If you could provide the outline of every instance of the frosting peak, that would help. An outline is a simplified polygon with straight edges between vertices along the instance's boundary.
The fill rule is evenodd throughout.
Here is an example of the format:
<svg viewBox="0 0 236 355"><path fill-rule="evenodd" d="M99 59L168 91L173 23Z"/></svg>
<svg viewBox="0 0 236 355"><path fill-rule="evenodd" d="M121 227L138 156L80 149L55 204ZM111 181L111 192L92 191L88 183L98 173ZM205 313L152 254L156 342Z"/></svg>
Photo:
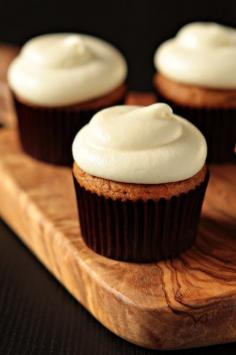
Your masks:
<svg viewBox="0 0 236 355"><path fill-rule="evenodd" d="M209 22L197 22L185 25L177 34L175 37L163 43L157 50L155 54L154 60L156 68L162 73L171 79L184 83L209 87L216 88L236 88L236 30L232 28Z"/></svg>
<svg viewBox="0 0 236 355"><path fill-rule="evenodd" d="M171 108L168 105L161 103L160 103L145 107L137 107L133 106L132 109L127 110L126 106L118 106L111 111L110 109L100 111L93 119L90 124L90 129L93 135L93 142L100 145L100 147L118 149L124 150L129 149L147 149L163 145L171 142L178 138L181 133L181 125L175 120L173 120L173 113Z"/></svg>
<svg viewBox="0 0 236 355"><path fill-rule="evenodd" d="M177 43L182 46L186 48L202 48L206 47L207 48L214 48L228 46L232 45L236 45L236 31L228 27L222 26L216 23L203 23L197 22L195 23L189 24L180 29L176 37Z"/></svg>
<svg viewBox="0 0 236 355"><path fill-rule="evenodd" d="M73 34L56 34L44 35L34 38L24 45L19 56L14 60L10 66L8 74L9 83L12 90L21 97L35 104L46 106L60 106L73 104L93 99L107 94L111 91L115 89L124 82L127 71L125 60L118 50L109 44L102 40L91 36L71 33Z"/></svg>
<svg viewBox="0 0 236 355"><path fill-rule="evenodd" d="M204 137L201 134L191 123L173 114L172 109L167 105L162 103L158 103L147 107L137 106L117 106L100 111L94 116L88 125L81 129L75 138L72 149L74 159L81 169L92 175L120 182L152 184L173 182L189 178L197 173L203 167L206 157L206 145Z"/></svg>
<svg viewBox="0 0 236 355"><path fill-rule="evenodd" d="M40 67L55 69L72 68L76 66L81 64L90 59L91 53L82 39L80 35L73 34L66 36L58 34L60 35L47 36L43 36L39 37L37 41L33 40L26 44L22 51L21 58L30 65L34 65Z"/></svg>

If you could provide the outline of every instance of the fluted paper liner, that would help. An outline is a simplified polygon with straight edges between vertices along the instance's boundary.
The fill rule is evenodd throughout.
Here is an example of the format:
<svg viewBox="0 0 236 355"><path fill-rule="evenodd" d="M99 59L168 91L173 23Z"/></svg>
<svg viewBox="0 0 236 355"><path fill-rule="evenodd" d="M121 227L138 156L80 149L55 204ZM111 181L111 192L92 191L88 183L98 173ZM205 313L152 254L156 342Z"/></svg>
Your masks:
<svg viewBox="0 0 236 355"><path fill-rule="evenodd" d="M165 102L171 106L175 114L180 115L192 123L202 132L206 139L208 147L207 163L211 163L236 162L235 148L236 140L236 109L228 109L198 108L188 106L180 105L163 97L157 93L158 101Z"/></svg>
<svg viewBox="0 0 236 355"><path fill-rule="evenodd" d="M76 134L92 117L98 110L82 110L71 108L45 108L29 106L21 102L14 96L15 107L17 112L19 133L20 140L23 150L28 154L34 158L49 163L63 165L72 165L72 154L71 149L73 140ZM116 103L121 104L125 101L123 99Z"/></svg>
<svg viewBox="0 0 236 355"><path fill-rule="evenodd" d="M74 177L74 182L78 207L80 225L82 236L87 246L97 253L107 257L119 260L138 262L158 261L163 259L172 258L178 255L192 246L196 238L202 204L208 181L208 173L202 183L194 189L169 199L151 200L144 201L140 200L136 201L126 200L114 200L100 196L85 189L79 185L78 181Z"/></svg>

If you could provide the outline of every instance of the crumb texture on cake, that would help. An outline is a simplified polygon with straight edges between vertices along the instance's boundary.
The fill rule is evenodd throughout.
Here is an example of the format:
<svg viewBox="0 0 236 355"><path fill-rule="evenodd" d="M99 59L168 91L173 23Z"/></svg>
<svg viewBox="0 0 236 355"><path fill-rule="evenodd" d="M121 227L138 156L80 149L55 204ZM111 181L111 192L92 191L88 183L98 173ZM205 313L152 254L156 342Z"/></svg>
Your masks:
<svg viewBox="0 0 236 355"><path fill-rule="evenodd" d="M172 101L177 104L184 105L192 107L201 108L210 108L229 109L236 108L236 89L215 89L197 86L193 85L185 84L172 80L168 78L162 74L156 73L154 77L154 86L159 94L167 99Z"/></svg>
<svg viewBox="0 0 236 355"><path fill-rule="evenodd" d="M197 186L202 183L206 175L207 170L206 165L196 174L192 177L188 179L182 181L170 183L154 184L133 184L117 182L93 176L85 172L74 162L73 171L74 175L79 184L84 188L100 196L103 196L107 198L125 200L146 200L150 199L157 200L161 198L169 199L173 196L177 196L182 193L185 193L193 189Z"/></svg>

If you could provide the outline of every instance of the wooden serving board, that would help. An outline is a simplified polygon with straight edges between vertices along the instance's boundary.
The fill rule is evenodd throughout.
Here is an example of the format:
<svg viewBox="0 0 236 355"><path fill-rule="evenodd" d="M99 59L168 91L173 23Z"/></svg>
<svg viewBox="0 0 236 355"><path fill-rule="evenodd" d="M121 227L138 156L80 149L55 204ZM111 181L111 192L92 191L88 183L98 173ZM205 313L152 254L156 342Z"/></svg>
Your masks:
<svg viewBox="0 0 236 355"><path fill-rule="evenodd" d="M71 173L70 169L54 167L38 162L23 154L18 144L15 130L5 130L0 131L0 215L18 235L38 258L81 304L85 307L105 326L113 332L126 340L145 347L159 349L175 349L227 342L236 341L236 166L230 165L211 167L211 177L196 246L179 258L163 262L147 264L139 264L114 261L97 255L86 247L80 235Z"/></svg>

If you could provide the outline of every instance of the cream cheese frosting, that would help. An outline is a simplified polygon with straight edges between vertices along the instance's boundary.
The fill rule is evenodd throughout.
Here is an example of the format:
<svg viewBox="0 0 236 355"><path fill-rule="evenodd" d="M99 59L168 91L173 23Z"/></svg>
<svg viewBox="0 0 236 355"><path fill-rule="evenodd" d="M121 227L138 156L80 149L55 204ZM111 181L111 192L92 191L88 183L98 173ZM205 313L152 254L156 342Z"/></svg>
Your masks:
<svg viewBox="0 0 236 355"><path fill-rule="evenodd" d="M209 22L197 22L188 24L181 29L179 31L175 37L163 43L157 50L154 57L154 63L157 70L169 78L183 83L202 86L212 88L236 89L236 29Z"/></svg>
<svg viewBox="0 0 236 355"><path fill-rule="evenodd" d="M80 168L91 175L119 182L149 184L155 184L173 182L184 180L193 176L200 171L205 163L207 151L206 142L203 136L197 128L188 121L174 114L168 105L161 103L157 103L149 106L116 106L102 110L92 117L90 122L79 131L75 138L72 146L73 158Z"/></svg>
<svg viewBox="0 0 236 355"><path fill-rule="evenodd" d="M8 73L8 79L11 89L20 97L36 105L49 106L60 106L69 105L82 102L102 96L115 89L124 82L127 72L127 67L124 58L118 50L103 40L90 36L82 34L68 34L55 34L43 35L32 39L24 45L19 55L11 64Z"/></svg>

